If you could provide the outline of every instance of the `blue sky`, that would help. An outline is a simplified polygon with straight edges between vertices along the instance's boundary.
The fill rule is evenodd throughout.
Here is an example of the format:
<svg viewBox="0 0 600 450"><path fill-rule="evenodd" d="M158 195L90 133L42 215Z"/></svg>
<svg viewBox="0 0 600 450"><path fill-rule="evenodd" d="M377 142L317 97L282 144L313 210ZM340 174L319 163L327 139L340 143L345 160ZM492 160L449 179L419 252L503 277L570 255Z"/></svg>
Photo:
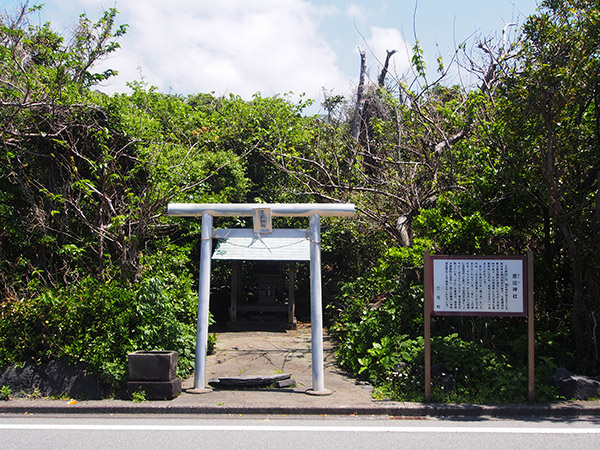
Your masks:
<svg viewBox="0 0 600 450"><path fill-rule="evenodd" d="M56 30L66 35L82 11L95 21L103 9L114 7L119 10L118 23L129 24L128 34L120 39L121 49L98 67L118 69L119 76L101 89L109 93L127 91L126 82L142 79L162 91L185 95L212 91L216 95L237 94L249 99L256 92L269 96L293 92L295 98L302 93L320 103L324 90L330 93L350 96L357 82L359 71L358 49L366 51L370 77L376 79L387 50L399 50L393 59L393 74L401 79L410 72L409 62L416 35L424 52L431 79L438 55L448 64L457 45L464 41L468 50L474 47L478 39L489 37L501 38L502 30L507 23L522 24L526 16L536 12L537 0L358 0L352 1L330 0L97 0L29 0L30 5L41 3L46 5L34 20L51 22ZM16 0L1 0L0 10L9 10L22 2ZM449 83L466 82L451 71ZM511 37L518 27L510 27Z"/></svg>

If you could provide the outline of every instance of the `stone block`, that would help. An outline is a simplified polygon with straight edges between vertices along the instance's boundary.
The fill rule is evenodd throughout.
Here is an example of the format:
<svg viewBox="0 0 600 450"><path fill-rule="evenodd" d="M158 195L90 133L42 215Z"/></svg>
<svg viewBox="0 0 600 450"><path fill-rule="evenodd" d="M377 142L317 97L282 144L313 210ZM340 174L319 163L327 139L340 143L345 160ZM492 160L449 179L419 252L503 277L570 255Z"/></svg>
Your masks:
<svg viewBox="0 0 600 450"><path fill-rule="evenodd" d="M129 381L143 381L170 382L176 378L178 353L175 351L136 351L128 355Z"/></svg>
<svg viewBox="0 0 600 450"><path fill-rule="evenodd" d="M278 388L294 387L296 384L295 380L291 378L287 378L289 379L279 380L275 382L275 387Z"/></svg>
<svg viewBox="0 0 600 450"><path fill-rule="evenodd" d="M181 394L182 386L181 380L178 377L170 381L128 381L126 389L127 396L131 399L133 393L143 391L145 394L145 400L171 400L177 397Z"/></svg>

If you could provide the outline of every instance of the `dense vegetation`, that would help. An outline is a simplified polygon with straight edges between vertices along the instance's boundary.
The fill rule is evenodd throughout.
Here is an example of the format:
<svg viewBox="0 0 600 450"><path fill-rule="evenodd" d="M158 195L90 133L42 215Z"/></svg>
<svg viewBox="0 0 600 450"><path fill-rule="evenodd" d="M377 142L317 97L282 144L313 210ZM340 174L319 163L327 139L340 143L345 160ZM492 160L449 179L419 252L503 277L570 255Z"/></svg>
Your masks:
<svg viewBox="0 0 600 450"><path fill-rule="evenodd" d="M509 44L482 39L479 56L457 52L457 61L480 76L480 86L472 89L427 82L421 51L415 47L413 79L397 81L384 71L376 83L359 82L357 99L326 98L327 118L302 116L307 104L282 97L244 99L203 94L187 97L162 94L140 82L130 82L131 93L106 96L93 88L115 74L93 72L95 62L118 48L117 39L127 28L115 26L117 11L110 9L95 23L83 15L69 40L46 26L30 26L28 8L13 16L2 16L0 27L0 366L59 358L85 363L115 387L124 380L126 352L140 348L171 348L179 351L181 376L193 366L196 297L195 274L200 232L198 222L165 217L167 202L355 202L359 213L355 220L325 220L323 264L327 308L342 367L378 385L380 396L418 401L423 395L423 251L445 254L535 254L537 400L556 398L547 380L557 365L594 376L600 372L596 316L599 310L600 190L600 2L591 0L546 0L522 28L519 39ZM526 397L526 327L523 319L435 318L433 356L452 375L453 386L435 383L432 397L440 401L523 401ZM448 69L440 63L441 80Z"/></svg>

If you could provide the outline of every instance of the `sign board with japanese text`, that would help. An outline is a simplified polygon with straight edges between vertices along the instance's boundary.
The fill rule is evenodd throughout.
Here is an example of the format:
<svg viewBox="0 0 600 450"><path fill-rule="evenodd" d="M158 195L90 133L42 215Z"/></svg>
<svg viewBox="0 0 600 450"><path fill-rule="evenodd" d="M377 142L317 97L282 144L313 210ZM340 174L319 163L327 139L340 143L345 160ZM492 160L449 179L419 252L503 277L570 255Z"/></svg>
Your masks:
<svg viewBox="0 0 600 450"><path fill-rule="evenodd" d="M424 254L424 337L425 401L430 403L432 386L431 369L431 315L448 316L511 316L527 318L528 374L528 402L534 402L534 363L535 359L534 340L534 295L533 252L528 251L526 256L456 256Z"/></svg>
<svg viewBox="0 0 600 450"><path fill-rule="evenodd" d="M522 256L492 256L486 257L452 256L432 255L432 283L433 315L452 315L475 316L481 315L498 316L527 316L527 293L526 258Z"/></svg>

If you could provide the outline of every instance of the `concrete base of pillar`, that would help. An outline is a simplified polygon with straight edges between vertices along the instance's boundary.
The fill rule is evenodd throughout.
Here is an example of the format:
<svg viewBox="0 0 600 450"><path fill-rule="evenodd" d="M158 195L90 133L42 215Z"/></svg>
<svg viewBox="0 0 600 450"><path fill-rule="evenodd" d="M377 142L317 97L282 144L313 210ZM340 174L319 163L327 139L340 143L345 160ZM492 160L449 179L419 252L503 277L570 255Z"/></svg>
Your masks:
<svg viewBox="0 0 600 450"><path fill-rule="evenodd" d="M332 391L328 389L318 390L309 389L305 391L305 394L309 395L318 396L324 396L331 395L332 393Z"/></svg>
<svg viewBox="0 0 600 450"><path fill-rule="evenodd" d="M213 392L213 389L209 388L188 388L190 389L185 389L185 392L189 394L204 394L208 393Z"/></svg>

